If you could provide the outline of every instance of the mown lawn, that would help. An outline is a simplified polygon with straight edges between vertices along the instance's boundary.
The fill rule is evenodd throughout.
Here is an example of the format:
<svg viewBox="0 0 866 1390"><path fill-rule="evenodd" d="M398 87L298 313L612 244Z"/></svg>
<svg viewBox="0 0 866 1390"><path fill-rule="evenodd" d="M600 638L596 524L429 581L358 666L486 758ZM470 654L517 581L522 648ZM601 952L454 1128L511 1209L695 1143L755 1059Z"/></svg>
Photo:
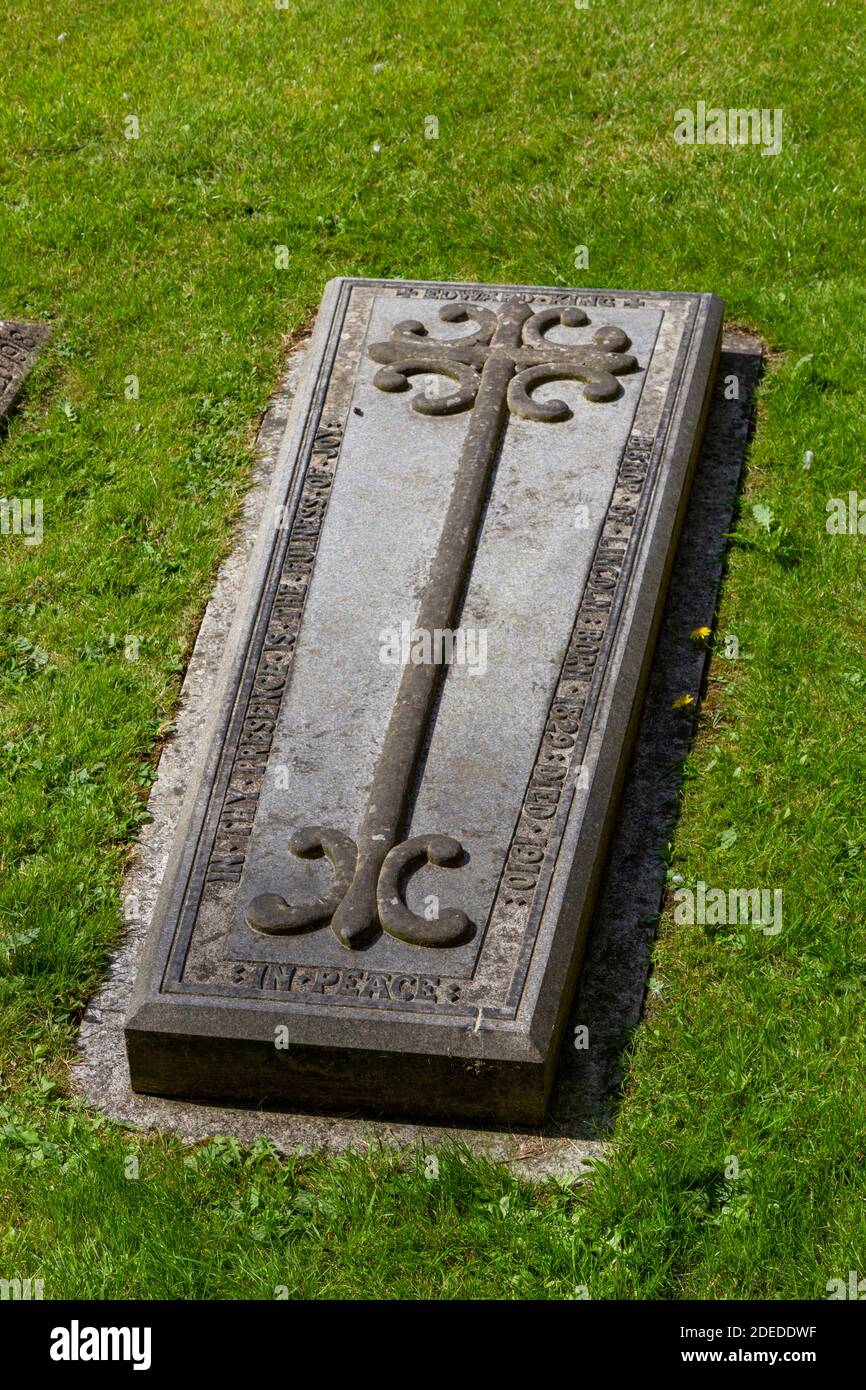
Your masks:
<svg viewBox="0 0 866 1390"><path fill-rule="evenodd" d="M2 998L0 1153L0 1277L42 1277L47 1297L360 1297L825 1298L828 1279L866 1272L866 1104L863 1005L866 982L866 760L864 756L866 536L827 534L826 501L865 488L860 427L866 406L862 274L862 10L853 0L709 5L438 0L407 8L384 0L166 0L14 1L4 18L5 95L0 110L0 317L50 319L54 333L0 448L3 496L44 499L44 541L0 540L0 987ZM743 660L725 660L718 640L670 862L684 882L783 890L781 933L660 923L651 1009L635 1038L609 1160L583 1186L526 1187L505 1170L445 1153L433 1181L420 1155L284 1161L222 1142L197 1152L96 1121L68 1098L66 1071L80 1014L118 937L120 881L205 600L249 476L253 428L273 384L286 339L309 319L326 279L338 273L714 291L772 347L717 630L738 637ZM674 111L698 103L783 110L782 151L675 144Z"/></svg>

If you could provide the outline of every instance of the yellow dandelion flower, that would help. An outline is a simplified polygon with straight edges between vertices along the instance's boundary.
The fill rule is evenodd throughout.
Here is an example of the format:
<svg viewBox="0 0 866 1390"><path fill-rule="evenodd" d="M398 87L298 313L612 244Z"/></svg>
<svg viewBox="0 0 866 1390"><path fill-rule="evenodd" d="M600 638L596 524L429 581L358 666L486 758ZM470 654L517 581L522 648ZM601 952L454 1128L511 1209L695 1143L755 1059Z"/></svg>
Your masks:
<svg viewBox="0 0 866 1390"><path fill-rule="evenodd" d="M692 630L690 634L691 640L698 641L705 641L711 634L711 628L708 626L699 626Z"/></svg>
<svg viewBox="0 0 866 1390"><path fill-rule="evenodd" d="M690 694L684 694L679 697L673 702L672 707L675 710L681 710L686 709L695 704L695 697Z"/></svg>

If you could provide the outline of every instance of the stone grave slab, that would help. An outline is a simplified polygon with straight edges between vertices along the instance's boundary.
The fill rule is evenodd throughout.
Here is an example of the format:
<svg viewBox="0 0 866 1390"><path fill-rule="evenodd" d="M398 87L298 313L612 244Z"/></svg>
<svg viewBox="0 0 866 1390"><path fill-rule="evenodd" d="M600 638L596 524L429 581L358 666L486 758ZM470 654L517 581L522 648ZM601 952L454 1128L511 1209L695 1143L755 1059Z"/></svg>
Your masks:
<svg viewBox="0 0 866 1390"><path fill-rule="evenodd" d="M50 329L45 325L37 323L0 320L0 421L14 407L22 385L33 366L41 346L50 333Z"/></svg>
<svg viewBox="0 0 866 1390"><path fill-rule="evenodd" d="M212 726L189 790L125 1027L132 1086L145 1093L234 1102L535 1125L542 1120L629 751L719 350L722 304L712 295L341 279L326 287L301 390L285 435L246 589L214 688Z"/></svg>

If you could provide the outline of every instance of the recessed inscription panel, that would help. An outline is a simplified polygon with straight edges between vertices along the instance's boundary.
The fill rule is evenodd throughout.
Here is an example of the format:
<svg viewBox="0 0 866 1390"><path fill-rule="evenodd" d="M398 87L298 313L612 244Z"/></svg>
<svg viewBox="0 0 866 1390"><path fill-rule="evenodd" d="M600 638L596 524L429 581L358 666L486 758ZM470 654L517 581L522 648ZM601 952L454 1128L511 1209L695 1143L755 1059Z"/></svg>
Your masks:
<svg viewBox="0 0 866 1390"><path fill-rule="evenodd" d="M519 1120L540 1117L579 955L701 420L720 327L720 305L712 297L340 280L329 287L260 550L201 785L193 789L127 1028L133 1083L143 1089L269 1101L285 1100ZM273 1046L277 1017L290 1043Z"/></svg>
<svg viewBox="0 0 866 1390"><path fill-rule="evenodd" d="M341 963L346 947L326 929L264 938L243 919L247 902L281 882L287 902L325 891L332 872L329 863L289 855L286 842L312 821L334 826L356 838L405 661L450 661L407 829L407 838L446 828L460 839L465 856L452 868L421 867L408 881L404 900L415 915L460 908L473 923L466 940L449 949L449 970L462 975L472 971L549 705L551 684L561 665L641 389L642 372L634 372L603 414L568 382L571 417L556 427L515 418L504 433L455 640L416 632L416 609L430 570L466 429L466 415L407 419L409 401L370 389L376 366L363 349L388 334L406 313L401 301L379 301L362 351L316 564L292 660L292 679L279 708L234 910L229 949L243 959L264 948L267 958L309 964ZM380 968L440 970L441 948L407 943L379 929L364 946L365 961ZM649 361L660 314L625 310L634 348ZM431 336L440 328L436 303L428 302L418 310ZM593 449L580 448L592 427ZM549 398L556 389L548 384L538 394Z"/></svg>

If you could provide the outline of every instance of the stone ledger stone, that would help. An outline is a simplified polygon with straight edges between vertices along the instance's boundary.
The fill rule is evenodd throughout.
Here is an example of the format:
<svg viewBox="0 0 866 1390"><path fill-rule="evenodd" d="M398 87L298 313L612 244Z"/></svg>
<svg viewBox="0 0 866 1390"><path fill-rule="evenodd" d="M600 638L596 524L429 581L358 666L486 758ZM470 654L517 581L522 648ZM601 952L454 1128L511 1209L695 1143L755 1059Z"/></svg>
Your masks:
<svg viewBox="0 0 866 1390"><path fill-rule="evenodd" d="M132 1084L140 1092L238 1102L534 1124L543 1116L634 727L718 353L723 306L714 296L340 279L327 286L304 379L288 426L248 584L215 686L213 725L202 762L195 770L125 1026Z"/></svg>
<svg viewBox="0 0 866 1390"><path fill-rule="evenodd" d="M50 329L44 324L0 320L0 420L13 408L24 380L34 365L40 346L50 334Z"/></svg>

